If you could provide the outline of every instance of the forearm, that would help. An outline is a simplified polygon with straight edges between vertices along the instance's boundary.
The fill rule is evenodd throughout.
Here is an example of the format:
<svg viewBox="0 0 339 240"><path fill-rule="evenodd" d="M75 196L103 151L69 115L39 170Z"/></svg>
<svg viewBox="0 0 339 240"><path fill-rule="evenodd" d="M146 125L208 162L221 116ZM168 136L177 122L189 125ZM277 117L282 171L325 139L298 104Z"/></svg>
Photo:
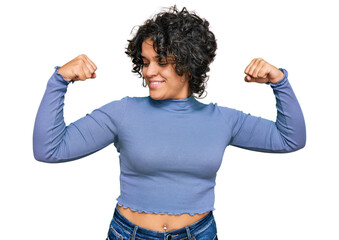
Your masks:
<svg viewBox="0 0 339 240"><path fill-rule="evenodd" d="M300 105L290 84L288 80L288 75L287 70L281 69L285 75L283 79L279 82L275 84L269 84L272 86L276 99L277 118L276 119L275 124L283 140L282 144L287 151L294 151L304 147L306 142L306 130L304 118Z"/></svg>

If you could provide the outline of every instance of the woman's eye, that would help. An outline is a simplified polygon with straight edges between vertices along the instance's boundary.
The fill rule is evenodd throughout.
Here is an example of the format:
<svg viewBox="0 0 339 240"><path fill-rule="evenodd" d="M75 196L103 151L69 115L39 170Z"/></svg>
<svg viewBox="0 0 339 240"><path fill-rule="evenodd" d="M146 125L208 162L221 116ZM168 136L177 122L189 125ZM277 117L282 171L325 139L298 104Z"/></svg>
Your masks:
<svg viewBox="0 0 339 240"><path fill-rule="evenodd" d="M166 61L158 61L158 65L161 66L165 66L169 63ZM142 67L148 67L150 63L146 62L143 62L142 65Z"/></svg>
<svg viewBox="0 0 339 240"><path fill-rule="evenodd" d="M168 62L164 61L162 61L160 62L157 63L161 66L164 66L168 64Z"/></svg>

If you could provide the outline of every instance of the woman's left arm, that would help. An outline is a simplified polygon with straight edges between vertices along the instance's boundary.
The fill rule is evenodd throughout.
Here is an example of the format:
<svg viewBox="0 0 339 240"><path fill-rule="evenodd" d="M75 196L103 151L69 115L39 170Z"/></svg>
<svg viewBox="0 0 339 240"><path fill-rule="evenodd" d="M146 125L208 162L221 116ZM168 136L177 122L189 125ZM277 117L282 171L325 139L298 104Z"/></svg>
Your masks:
<svg viewBox="0 0 339 240"><path fill-rule="evenodd" d="M245 81L250 82L266 83L271 86L275 95L276 99L277 117L275 122L238 111L234 110L233 132L230 144L235 146L257 151L266 152L290 152L298 150L304 147L306 142L306 129L303 114L300 106L288 80L288 74L286 70L282 68L278 69L261 58L255 58L248 66L245 70Z"/></svg>

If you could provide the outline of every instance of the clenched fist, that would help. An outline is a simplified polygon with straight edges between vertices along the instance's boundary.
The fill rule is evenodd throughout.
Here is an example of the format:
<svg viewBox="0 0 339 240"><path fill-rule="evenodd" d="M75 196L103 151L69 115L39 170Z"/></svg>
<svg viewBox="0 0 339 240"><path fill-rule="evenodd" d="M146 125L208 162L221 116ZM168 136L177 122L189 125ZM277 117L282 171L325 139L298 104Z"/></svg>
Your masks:
<svg viewBox="0 0 339 240"><path fill-rule="evenodd" d="M251 62L246 68L244 72L247 76L245 77L245 81L248 82L252 82L265 83L269 82L272 83L276 83L280 81L284 76L284 73L274 66L265 61L264 59L260 58L254 58Z"/></svg>
<svg viewBox="0 0 339 240"><path fill-rule="evenodd" d="M58 69L58 73L62 75L66 81L74 81L81 80L83 81L89 78L93 78L97 77L95 72L97 69L96 65L84 54L81 54L75 58Z"/></svg>

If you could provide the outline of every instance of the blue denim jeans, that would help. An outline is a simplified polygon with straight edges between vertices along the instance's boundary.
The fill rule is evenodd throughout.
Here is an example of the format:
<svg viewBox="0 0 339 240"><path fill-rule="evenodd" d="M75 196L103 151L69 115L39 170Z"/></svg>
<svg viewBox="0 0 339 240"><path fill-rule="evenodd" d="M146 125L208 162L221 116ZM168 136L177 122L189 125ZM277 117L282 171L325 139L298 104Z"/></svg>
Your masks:
<svg viewBox="0 0 339 240"><path fill-rule="evenodd" d="M170 231L163 232L150 230L136 225L123 216L116 207L113 217L109 227L108 236L106 240L117 240L115 239L124 240L186 240L217 240L217 230L215 220L212 211L207 215L193 224L186 226L182 228Z"/></svg>

